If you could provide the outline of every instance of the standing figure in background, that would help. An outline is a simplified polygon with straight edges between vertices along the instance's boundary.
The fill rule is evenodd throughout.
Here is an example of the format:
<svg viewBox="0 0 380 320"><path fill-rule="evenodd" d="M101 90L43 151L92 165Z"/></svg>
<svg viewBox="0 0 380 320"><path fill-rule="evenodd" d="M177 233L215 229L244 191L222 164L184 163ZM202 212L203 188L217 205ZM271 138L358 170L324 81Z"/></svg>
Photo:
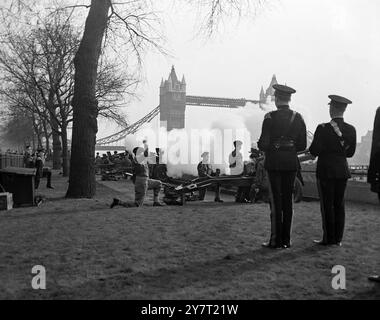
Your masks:
<svg viewBox="0 0 380 320"><path fill-rule="evenodd" d="M107 157L110 162L113 162L113 157L110 151L107 151Z"/></svg>
<svg viewBox="0 0 380 320"><path fill-rule="evenodd" d="M256 176L257 170L258 159L260 155L260 151L257 149L253 147L251 147L249 159L249 161L245 162L244 169L244 176L247 176L252 177ZM250 187L243 187L243 199L247 199L246 200L251 203L254 203L259 190L255 181Z"/></svg>
<svg viewBox="0 0 380 320"><path fill-rule="evenodd" d="M31 146L26 146L26 150L25 151L23 160L25 169L26 168L34 168L35 166L35 160L33 154L33 152Z"/></svg>
<svg viewBox="0 0 380 320"><path fill-rule="evenodd" d="M243 156L241 152L243 142L238 140L233 142L234 148L232 152L229 156L229 166L231 175L234 175L238 176L243 174L244 172L244 165ZM237 193L235 199L236 202L241 203L248 203L248 200L244 198L244 188L240 187L238 187Z"/></svg>
<svg viewBox="0 0 380 320"><path fill-rule="evenodd" d="M344 114L348 105L353 103L348 99L335 95L330 95L329 109L331 120L329 123L322 124L317 127L314 138L309 150L313 156L318 157L316 175L321 207L323 234L323 239L313 241L320 245L336 245L341 246L345 224L345 202L344 197L348 179L351 177L347 161L346 159L354 156L356 149L356 131L354 127L344 121Z"/></svg>
<svg viewBox="0 0 380 320"><path fill-rule="evenodd" d="M102 158L101 158L99 153L100 152L96 153L95 162L95 166L96 174L101 173L101 169L100 167L103 162Z"/></svg>
<svg viewBox="0 0 380 320"><path fill-rule="evenodd" d="M293 194L296 175L299 165L297 153L306 149L306 126L302 116L298 113L290 109L289 104L291 96L297 91L287 86L277 84L272 86L275 90L275 102L277 110L269 113L265 116L262 128L262 132L258 144L259 149L265 153L265 161L264 165L268 175L269 183L269 191L271 215L271 232L270 241L262 244L264 247L273 248L290 248L291 244L291 231L293 212Z"/></svg>
<svg viewBox="0 0 380 320"><path fill-rule="evenodd" d="M218 176L219 174L219 170L218 173L217 173L213 171L212 167L209 162L209 152L203 152L201 156L203 160L199 163L197 167L198 175L201 180L206 179L212 176ZM215 197L214 201L216 202L223 203L223 200L221 200L220 195L220 185L216 183L215 188ZM207 188L203 188L199 190L199 200L202 201L205 199L206 191L207 193Z"/></svg>
<svg viewBox="0 0 380 320"><path fill-rule="evenodd" d="M44 177L45 174L47 178L47 183L46 187L52 189L54 189L51 184L51 180L52 174L51 170L48 168L44 168L45 162L45 156L44 149L42 148L37 149L37 154L35 164L36 171L35 184L35 189L38 189L40 183L40 179Z"/></svg>
<svg viewBox="0 0 380 320"><path fill-rule="evenodd" d="M163 158L164 152L162 149L158 148L156 148L156 163L153 167L152 178L158 180L162 181L166 181L168 180L167 171L167 165L163 162Z"/></svg>

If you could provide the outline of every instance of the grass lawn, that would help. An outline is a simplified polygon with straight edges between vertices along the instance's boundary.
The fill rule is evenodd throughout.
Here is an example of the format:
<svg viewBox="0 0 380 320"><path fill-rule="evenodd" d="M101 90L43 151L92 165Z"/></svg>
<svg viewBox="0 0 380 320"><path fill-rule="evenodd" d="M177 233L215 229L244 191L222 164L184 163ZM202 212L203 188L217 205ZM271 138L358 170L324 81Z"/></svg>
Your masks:
<svg viewBox="0 0 380 320"><path fill-rule="evenodd" d="M8 212L0 212L0 299L254 299L380 299L380 286L367 281L367 275L380 271L380 211L378 206L358 204L348 204L344 244L342 248L335 247L327 248L315 246L311 240L320 238L321 224L318 202L304 202L296 205L293 229L293 248L289 250L272 251L261 247L261 243L269 237L269 210L267 204L247 205L235 205L227 195L225 204L205 203L189 203L184 207L152 208L150 200L144 208L134 209L116 208L112 210L108 208L113 196L133 199L133 187L129 181L99 183L96 199L87 200L67 200L63 199L68 180L54 175L55 190L46 190L43 182L40 192L48 198L40 207L15 209ZM342 265L346 268L347 290L337 291L331 288L331 270L334 265ZM31 287L32 274L31 270L34 265L42 265L46 268L47 290L34 291Z"/></svg>

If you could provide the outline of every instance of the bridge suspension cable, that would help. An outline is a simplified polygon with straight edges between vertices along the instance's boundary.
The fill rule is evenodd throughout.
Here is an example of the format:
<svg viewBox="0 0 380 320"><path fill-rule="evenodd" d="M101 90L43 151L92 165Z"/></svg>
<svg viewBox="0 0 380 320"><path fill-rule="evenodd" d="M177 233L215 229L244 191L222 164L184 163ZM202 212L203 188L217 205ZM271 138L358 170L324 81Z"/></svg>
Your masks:
<svg viewBox="0 0 380 320"><path fill-rule="evenodd" d="M152 121L160 112L160 106L158 106L142 118L133 124L128 126L124 129L116 133L106 137L97 140L96 145L99 146L103 146L111 144L119 141L123 139L127 136L135 133L139 130L141 126ZM313 139L313 133L307 130L307 138L310 144ZM250 102L252 101L241 99L243 100L236 100L242 103Z"/></svg>
<svg viewBox="0 0 380 320"><path fill-rule="evenodd" d="M158 106L142 118L136 122L122 130L121 131L106 137L100 139L96 141L97 146L99 146L108 145L112 143L117 142L125 138L125 137L138 131L141 126L151 121L159 114L160 110L160 106Z"/></svg>

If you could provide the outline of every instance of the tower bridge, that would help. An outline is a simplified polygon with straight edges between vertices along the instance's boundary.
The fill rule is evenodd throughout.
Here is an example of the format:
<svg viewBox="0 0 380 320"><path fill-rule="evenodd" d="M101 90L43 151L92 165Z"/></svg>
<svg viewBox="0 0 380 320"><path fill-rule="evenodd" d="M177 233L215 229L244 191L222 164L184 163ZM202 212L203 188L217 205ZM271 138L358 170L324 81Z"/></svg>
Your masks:
<svg viewBox="0 0 380 320"><path fill-rule="evenodd" d="M245 107L249 103L257 104L261 108L265 104L274 100L274 91L271 86L277 83L275 74L268 88L265 93L262 87L259 100L240 98L242 99L210 97L189 95L186 94L186 83L184 75L181 81L178 78L174 66L173 66L167 80L162 79L160 87L160 94L159 105L142 118L118 132L106 137L97 140L96 147L97 150L121 150L125 147L119 144L129 135L135 134L143 125L150 122L160 114L160 122L165 122L168 131L175 129L181 129L185 128L185 114L187 107L195 106L217 108L224 108L233 109Z"/></svg>

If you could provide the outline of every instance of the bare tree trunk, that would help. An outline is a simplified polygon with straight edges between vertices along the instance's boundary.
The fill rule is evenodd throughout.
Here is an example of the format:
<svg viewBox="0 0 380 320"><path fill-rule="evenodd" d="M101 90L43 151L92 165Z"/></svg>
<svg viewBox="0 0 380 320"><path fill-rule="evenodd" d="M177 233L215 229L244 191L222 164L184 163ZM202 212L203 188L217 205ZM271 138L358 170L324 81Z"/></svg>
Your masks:
<svg viewBox="0 0 380 320"><path fill-rule="evenodd" d="M52 132L53 146L53 169L58 170L62 169L61 168L62 147L62 146L59 133L54 129Z"/></svg>
<svg viewBox="0 0 380 320"><path fill-rule="evenodd" d="M35 134L37 141L37 148L41 148L42 146L42 135L40 125L36 120L34 116L33 116L32 120L33 122L33 126Z"/></svg>
<svg viewBox="0 0 380 320"><path fill-rule="evenodd" d="M49 91L48 105L48 109L50 117L50 125L52 130L53 150L53 169L58 170L62 169L61 168L62 145L61 144L59 128L59 124L56 117L57 116L56 112L56 108L54 102L54 90L51 88Z"/></svg>
<svg viewBox="0 0 380 320"><path fill-rule="evenodd" d="M110 0L92 0L83 35L80 46L74 60L75 68L75 81L73 103L73 126L69 186L66 196L74 198L91 198L95 195L96 189L94 159L95 161L95 148L97 129L97 117L98 113L97 106L97 102L95 97L98 62L101 52L101 48L104 35L107 24L108 14L111 5Z"/></svg>
<svg viewBox="0 0 380 320"><path fill-rule="evenodd" d="M61 141L60 139L59 126L57 122L51 114L50 119L50 125L52 130L53 150L53 169L58 170L62 169L61 168L62 147Z"/></svg>
<svg viewBox="0 0 380 320"><path fill-rule="evenodd" d="M42 148L42 135L40 129L38 129L37 138L38 143L38 147L36 148Z"/></svg>
<svg viewBox="0 0 380 320"><path fill-rule="evenodd" d="M67 123L64 121L62 121L61 133L62 143L62 165L63 175L64 177L68 177L69 173L68 156L68 148L67 129Z"/></svg>
<svg viewBox="0 0 380 320"><path fill-rule="evenodd" d="M50 135L48 131L47 125L45 120L42 121L43 125L43 129L45 138L45 146L47 155L50 157L51 153L50 146L50 139L49 141Z"/></svg>

